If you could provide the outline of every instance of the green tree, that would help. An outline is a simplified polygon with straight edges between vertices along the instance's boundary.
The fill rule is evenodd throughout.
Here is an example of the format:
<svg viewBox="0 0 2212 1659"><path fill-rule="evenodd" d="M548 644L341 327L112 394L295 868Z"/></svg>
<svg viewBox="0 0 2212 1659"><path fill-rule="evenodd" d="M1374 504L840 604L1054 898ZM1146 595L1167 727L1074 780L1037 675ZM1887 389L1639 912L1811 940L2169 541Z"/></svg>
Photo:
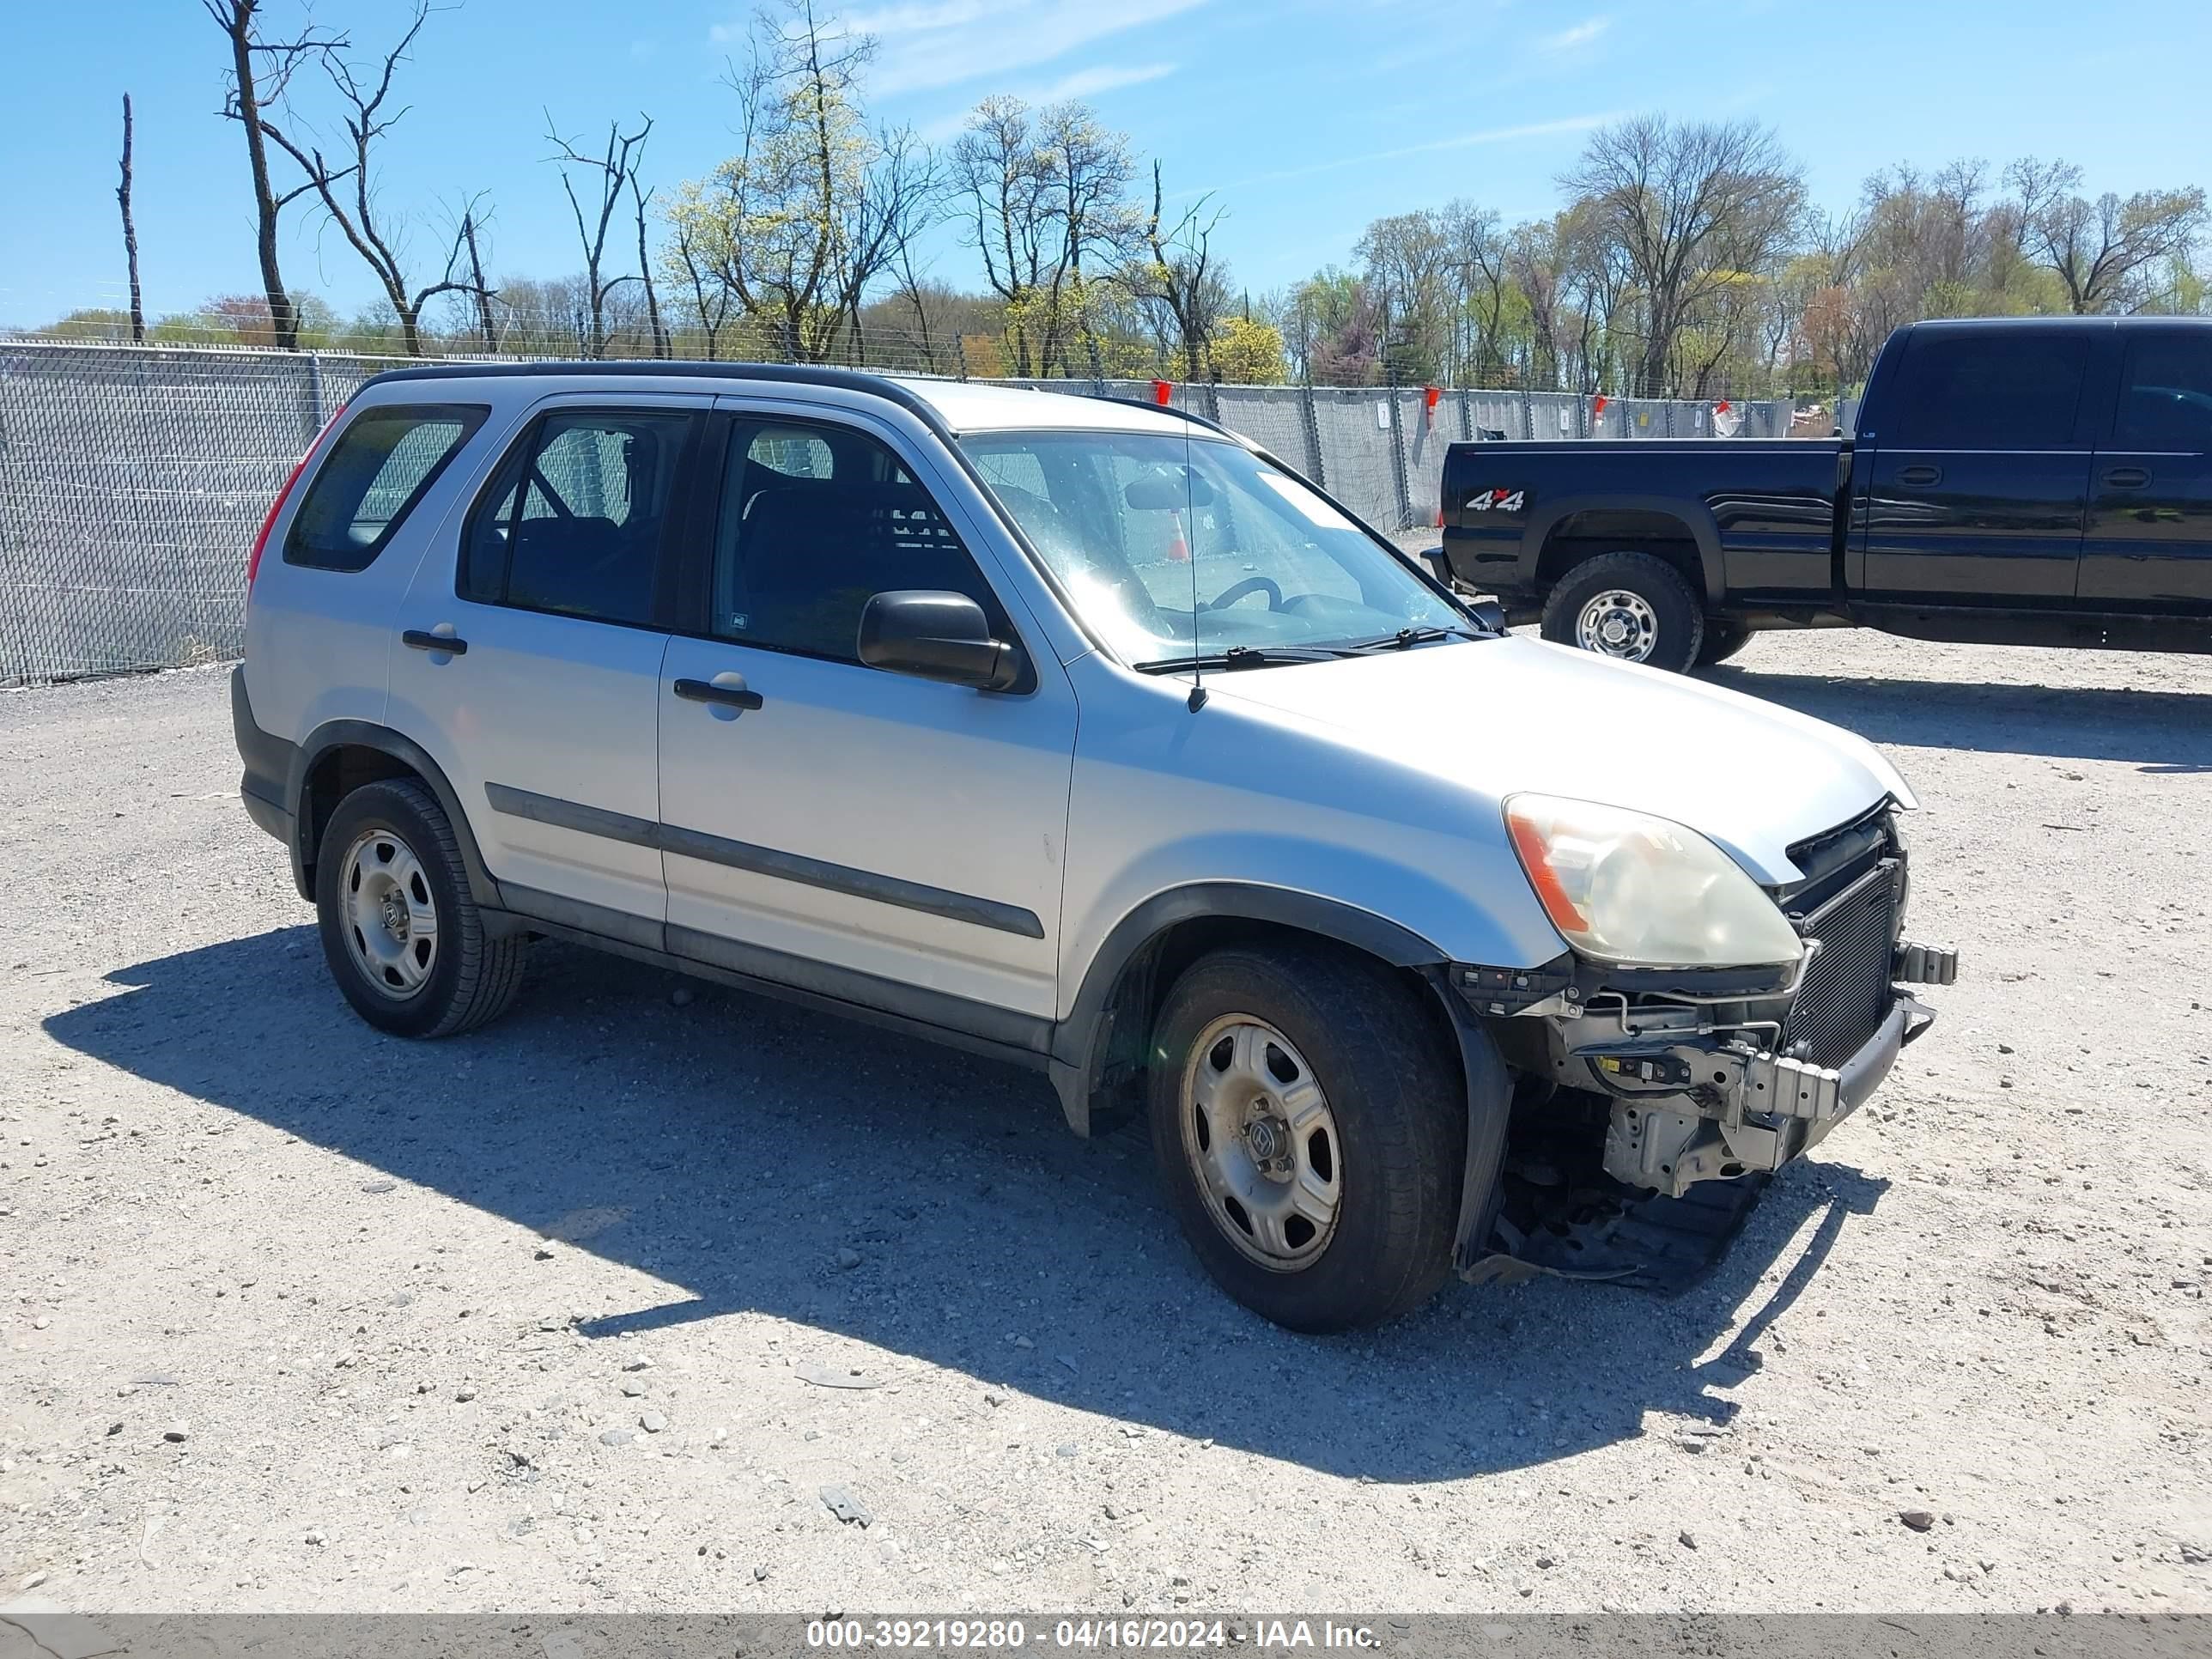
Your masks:
<svg viewBox="0 0 2212 1659"><path fill-rule="evenodd" d="M1284 338L1279 327L1240 315L1231 315L1222 321L1211 347L1212 362L1222 380L1235 385L1273 386L1283 384L1287 377Z"/></svg>

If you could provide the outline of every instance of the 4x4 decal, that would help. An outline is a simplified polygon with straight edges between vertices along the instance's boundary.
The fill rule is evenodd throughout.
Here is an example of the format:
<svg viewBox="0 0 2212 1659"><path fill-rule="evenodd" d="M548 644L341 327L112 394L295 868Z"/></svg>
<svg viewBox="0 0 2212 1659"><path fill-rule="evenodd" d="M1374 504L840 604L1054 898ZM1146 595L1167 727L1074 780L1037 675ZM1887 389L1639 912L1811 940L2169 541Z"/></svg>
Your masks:
<svg viewBox="0 0 2212 1659"><path fill-rule="evenodd" d="M1497 511L1505 513L1517 513L1522 511L1525 505L1525 489L1498 488L1475 491L1465 500L1466 510L1475 512Z"/></svg>

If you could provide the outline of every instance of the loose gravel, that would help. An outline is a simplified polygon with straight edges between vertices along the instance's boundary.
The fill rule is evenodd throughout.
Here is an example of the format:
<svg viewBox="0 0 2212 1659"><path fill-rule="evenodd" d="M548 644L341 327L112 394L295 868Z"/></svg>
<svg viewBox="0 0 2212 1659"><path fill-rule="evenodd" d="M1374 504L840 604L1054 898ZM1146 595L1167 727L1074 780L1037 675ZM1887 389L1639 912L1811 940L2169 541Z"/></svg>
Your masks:
<svg viewBox="0 0 2212 1659"><path fill-rule="evenodd" d="M240 811L221 671L0 695L5 938L0 944L0 1589L85 1610L613 1609L2212 1609L2205 1287L2212 1282L2212 664L2185 659L1928 647L1865 634L1765 637L1714 678L1858 729L1891 750L1919 790L1913 930L1962 948L1962 979L1877 1101L1778 1182L1716 1274L1674 1301L1555 1281L1447 1291L1414 1319L1357 1340L1290 1337L1223 1299L1185 1253L1133 1142L1069 1139L1040 1079L581 950L540 947L515 1014L471 1037L424 1046L379 1037L340 1002L276 847Z"/></svg>

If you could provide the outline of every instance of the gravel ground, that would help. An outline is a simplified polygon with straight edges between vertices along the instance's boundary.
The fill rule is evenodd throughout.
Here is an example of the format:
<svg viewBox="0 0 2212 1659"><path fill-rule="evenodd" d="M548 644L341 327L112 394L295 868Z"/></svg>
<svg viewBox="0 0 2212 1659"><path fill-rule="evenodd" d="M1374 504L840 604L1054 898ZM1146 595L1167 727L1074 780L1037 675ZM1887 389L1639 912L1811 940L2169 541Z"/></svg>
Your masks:
<svg viewBox="0 0 2212 1659"><path fill-rule="evenodd" d="M1859 729L1891 749L1920 791L1914 931L1962 946L1965 976L1876 1103L1777 1182L1717 1273L1677 1300L1555 1282L1448 1291L1415 1319L1357 1340L1290 1337L1218 1296L1184 1252L1135 1146L1067 1138L1042 1079L579 950L543 947L514 1016L466 1040L415 1046L374 1035L337 999L279 854L240 811L222 672L0 695L8 936L0 960L0 1588L86 1610L1382 1609L2212 1609L2204 1287L2212 1279L2212 996L2203 964L2212 896L2212 663L1917 645L1863 635L1761 639L1716 678Z"/></svg>

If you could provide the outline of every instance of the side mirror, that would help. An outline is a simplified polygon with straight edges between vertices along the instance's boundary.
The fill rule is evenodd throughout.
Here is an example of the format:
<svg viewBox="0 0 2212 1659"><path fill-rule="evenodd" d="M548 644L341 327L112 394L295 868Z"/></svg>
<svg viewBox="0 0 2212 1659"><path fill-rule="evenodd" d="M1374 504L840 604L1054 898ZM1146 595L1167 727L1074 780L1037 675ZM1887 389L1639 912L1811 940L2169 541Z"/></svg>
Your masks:
<svg viewBox="0 0 2212 1659"><path fill-rule="evenodd" d="M902 590L877 593L865 604L858 629L857 652L862 664L889 672L998 692L1011 690L1022 681L1026 665L1018 646L994 639L981 606L963 594L945 591Z"/></svg>
<svg viewBox="0 0 2212 1659"><path fill-rule="evenodd" d="M1494 634L1504 635L1508 629L1508 615L1504 606L1494 599L1468 601L1467 610L1485 628Z"/></svg>

